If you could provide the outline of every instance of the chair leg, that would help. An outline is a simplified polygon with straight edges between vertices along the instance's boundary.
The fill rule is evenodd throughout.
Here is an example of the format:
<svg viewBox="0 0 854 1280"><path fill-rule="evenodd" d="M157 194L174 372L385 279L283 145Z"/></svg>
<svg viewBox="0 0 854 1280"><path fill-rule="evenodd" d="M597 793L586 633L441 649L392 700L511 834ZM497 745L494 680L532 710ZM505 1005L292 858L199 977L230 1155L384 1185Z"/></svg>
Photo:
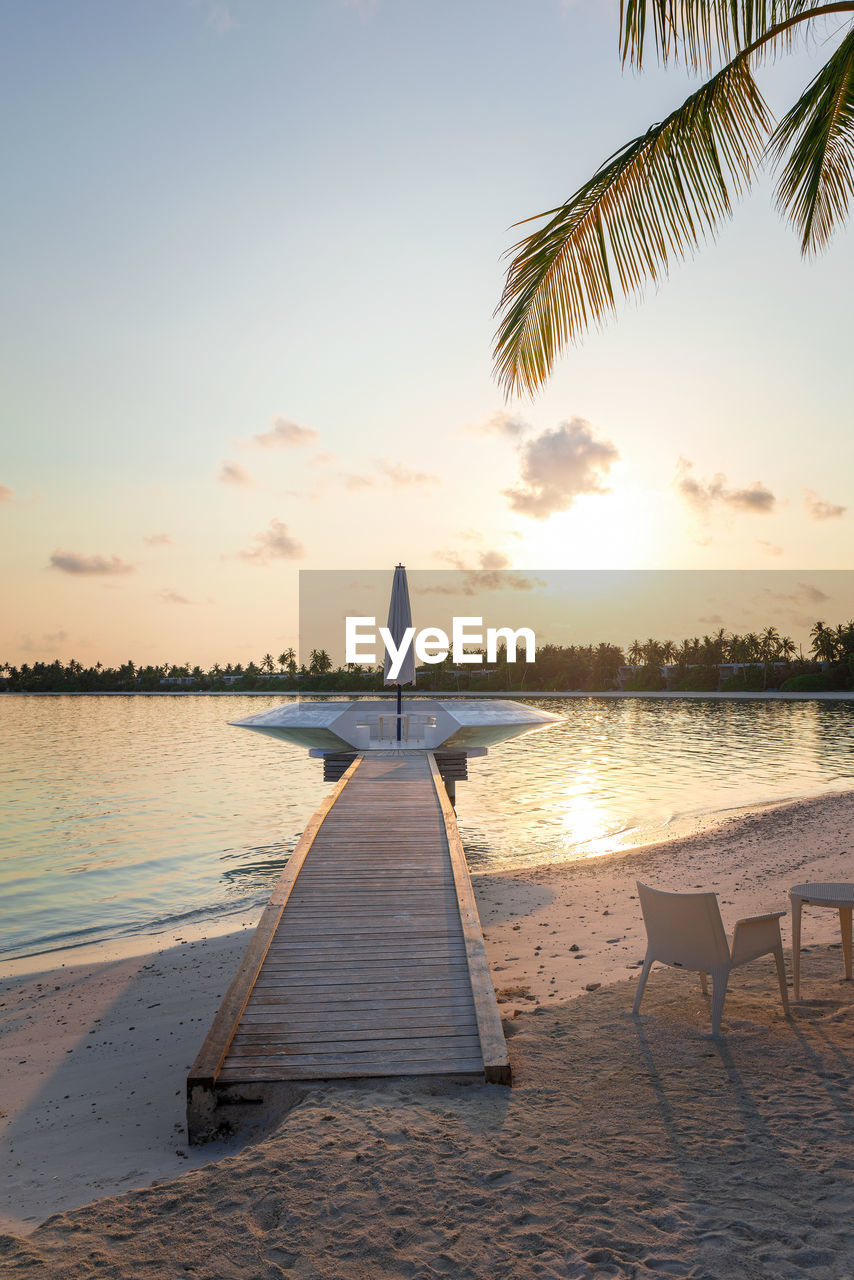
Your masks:
<svg viewBox="0 0 854 1280"><path fill-rule="evenodd" d="M774 955L781 995L781 999L786 1016L789 1016L789 1005L786 975L782 947L782 942L774 949Z"/></svg>
<svg viewBox="0 0 854 1280"><path fill-rule="evenodd" d="M712 972L713 986L712 1011L712 1033L716 1038L719 1034L725 1000L727 991L729 973L728 969L719 969Z"/></svg>
<svg viewBox="0 0 854 1280"><path fill-rule="evenodd" d="M646 984L653 961L653 959L647 952L643 965L639 979L634 1003L632 1012L634 1016L638 1013Z"/></svg>
<svg viewBox="0 0 854 1280"><path fill-rule="evenodd" d="M852 976L852 908L839 908L839 914L845 978L851 982Z"/></svg>
<svg viewBox="0 0 854 1280"><path fill-rule="evenodd" d="M700 971L700 978L701 988L703 996L708 996L708 992L707 975L705 971Z"/></svg>

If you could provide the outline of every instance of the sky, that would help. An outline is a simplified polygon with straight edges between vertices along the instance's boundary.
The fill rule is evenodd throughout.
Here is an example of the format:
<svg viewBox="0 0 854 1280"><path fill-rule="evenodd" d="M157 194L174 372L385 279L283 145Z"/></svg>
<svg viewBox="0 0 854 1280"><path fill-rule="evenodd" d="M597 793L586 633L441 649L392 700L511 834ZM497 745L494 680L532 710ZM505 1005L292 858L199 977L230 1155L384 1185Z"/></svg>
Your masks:
<svg viewBox="0 0 854 1280"><path fill-rule="evenodd" d="M622 569L810 571L850 569L854 460L848 369L854 236L843 228L820 259L802 260L796 235L775 210L772 175L763 175L715 241L562 358L540 396L506 401L492 374L493 316L517 222L565 200L608 155L678 105L695 84L680 69L621 70L616 6L596 0L215 0L33 0L0 13L0 158L5 179L2 224L0 523L0 662L245 662L298 644L299 571L425 569L549 571ZM778 116L797 97L829 50L822 41L762 69L759 83ZM672 634L664 606L657 636Z"/></svg>

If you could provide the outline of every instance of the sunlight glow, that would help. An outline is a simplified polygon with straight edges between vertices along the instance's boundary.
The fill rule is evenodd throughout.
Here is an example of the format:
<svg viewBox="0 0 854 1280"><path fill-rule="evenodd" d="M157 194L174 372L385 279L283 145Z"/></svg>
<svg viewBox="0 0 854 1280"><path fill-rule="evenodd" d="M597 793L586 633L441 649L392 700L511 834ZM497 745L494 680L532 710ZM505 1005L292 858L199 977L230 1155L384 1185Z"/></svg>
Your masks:
<svg viewBox="0 0 854 1280"><path fill-rule="evenodd" d="M554 515L546 522L526 521L521 540L514 552L515 563L547 569L618 569L655 567L661 558L660 537L654 512L655 496L626 486L619 486L611 494L579 497L568 512Z"/></svg>

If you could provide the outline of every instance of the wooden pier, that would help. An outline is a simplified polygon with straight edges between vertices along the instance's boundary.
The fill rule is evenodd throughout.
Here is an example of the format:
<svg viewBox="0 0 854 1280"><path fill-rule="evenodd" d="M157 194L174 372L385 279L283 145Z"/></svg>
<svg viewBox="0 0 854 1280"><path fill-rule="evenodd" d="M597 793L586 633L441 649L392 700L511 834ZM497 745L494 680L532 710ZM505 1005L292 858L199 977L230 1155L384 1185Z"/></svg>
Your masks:
<svg viewBox="0 0 854 1280"><path fill-rule="evenodd" d="M189 1141L202 1141L217 1131L240 1105L270 1101L291 1082L388 1076L449 1076L510 1084L510 1069L470 880L453 811L433 755L427 751L373 752L356 758L308 824L275 889L187 1080Z"/></svg>

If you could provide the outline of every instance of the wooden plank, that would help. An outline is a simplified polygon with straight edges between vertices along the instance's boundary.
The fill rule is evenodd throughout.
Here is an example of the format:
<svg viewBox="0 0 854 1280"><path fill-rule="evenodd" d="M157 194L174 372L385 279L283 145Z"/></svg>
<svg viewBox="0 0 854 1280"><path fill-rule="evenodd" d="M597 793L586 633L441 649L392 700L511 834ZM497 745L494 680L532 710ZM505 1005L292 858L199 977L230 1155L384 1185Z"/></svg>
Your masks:
<svg viewBox="0 0 854 1280"><path fill-rule="evenodd" d="M292 909L305 908L317 911L328 909L330 913L343 910L354 915L359 904L376 904L377 909L389 911L397 909L411 910L415 907L447 908L456 905L455 886L443 884L430 888L395 886L369 886L365 888L355 888L348 892L338 886L329 886L326 892L300 889L291 902Z"/></svg>
<svg viewBox="0 0 854 1280"><path fill-rule="evenodd" d="M356 982L417 981L421 986L429 985L435 980L467 978L467 957L463 955L454 957L439 957L432 961L425 959L420 962L410 957L401 959L372 957L368 960L325 965L318 963L288 963L282 959L265 964L257 982L274 982L279 986L286 982L295 988L309 982L316 982L322 986L330 982L338 985Z"/></svg>
<svg viewBox="0 0 854 1280"><path fill-rule="evenodd" d="M472 989L480 1034L484 1066L487 1077L492 1083L511 1084L511 1075L507 1049L490 974L471 881L453 809L449 800L433 753L428 753L428 761L435 789L444 817L451 861L456 881L462 927L467 949Z"/></svg>
<svg viewBox="0 0 854 1280"><path fill-rule="evenodd" d="M366 1065L386 1066L397 1063L412 1063L421 1060L439 1060L443 1058L476 1057L479 1047L479 1039L476 1035L457 1047L450 1046L445 1053L439 1043L425 1040L423 1048L408 1049L403 1042L386 1043L379 1046L373 1044L369 1049L353 1050L347 1047L341 1051L293 1053L268 1049L256 1053L242 1050L229 1053L229 1066L245 1061L248 1068L260 1065L277 1065L283 1069L322 1065L332 1067L338 1063L357 1062Z"/></svg>
<svg viewBox="0 0 854 1280"><path fill-rule="evenodd" d="M356 1009L348 1008L327 1009L325 1017L314 1016L307 1010L295 1016L290 1009L278 1009L263 1020L242 1020L233 1040L234 1044L245 1034L256 1036L271 1035L301 1036L305 1028L310 1028L313 1033L325 1039L328 1033L336 1034L344 1029L366 1029L406 1035L425 1033L417 1018L422 1011L416 1007L408 1010L393 1009L389 1010ZM454 1031L477 1023L473 1008L466 1009L446 1009L433 1011L432 1015L424 1015L429 1021L430 1029L446 1027Z"/></svg>
<svg viewBox="0 0 854 1280"><path fill-rule="evenodd" d="M379 1069L382 1064L352 1063L342 1063L294 1067L287 1078L293 1080L324 1080L386 1077L439 1075L446 1076L483 1076L483 1062L480 1054L468 1059L449 1061L436 1060L388 1064L386 1069ZM224 1067L219 1076L222 1083L276 1083L282 1080L281 1072L275 1067L248 1067L241 1064L234 1068Z"/></svg>
<svg viewBox="0 0 854 1280"><path fill-rule="evenodd" d="M237 1035L253 1032L265 1033L265 1028L270 1026L287 1027L298 1026L311 1028L322 1036L326 1031L346 1027L354 1030L387 1029L405 1029L409 1027L463 1027L476 1026L476 1016L466 1010L439 1010L427 1013L419 1006L409 1012L399 1008L387 1010L358 1010L318 1012L306 1011L296 1024L292 1018L290 1009L243 1016Z"/></svg>
<svg viewBox="0 0 854 1280"><path fill-rule="evenodd" d="M245 1019L249 1021L291 1016L297 1013L309 1020L340 1016L350 1018L363 1016L386 1017L415 1015L420 1008L426 1017L445 1014L458 1018L465 1013L475 1017L474 1007L469 993L417 993L395 992L379 997L372 995L344 998L329 989L321 1004L314 1005L309 995L288 999L273 995L266 999L255 1002L245 1010Z"/></svg>
<svg viewBox="0 0 854 1280"><path fill-rule="evenodd" d="M322 943L307 944L297 949L281 947L267 953L266 965L271 968L285 966L296 970L311 971L317 965L329 967L334 965L340 968L359 967L369 962L375 961L380 964L424 964L434 966L451 961L466 960L465 946L455 944L427 947L412 945L383 946L379 940L375 947L363 946L356 948L324 948Z"/></svg>
<svg viewBox="0 0 854 1280"><path fill-rule="evenodd" d="M452 950L459 950L459 940L439 937L423 936L411 930L400 930L393 937L383 930L373 933L359 932L349 954L356 958L385 951L391 956L408 954L425 955L431 951L435 954L446 953ZM299 950L291 948L289 942L282 942L270 958L272 964L282 957L291 957L294 964L312 955L329 955L328 962L337 961L347 953L342 945L327 954L327 936L320 930L301 930L298 936ZM419 947L419 942L423 942L425 946Z"/></svg>
<svg viewBox="0 0 854 1280"><path fill-rule="evenodd" d="M462 960L453 965L425 974L416 966L387 966L383 968L332 970L313 972L302 969L275 969L268 971L266 965L256 984L258 990L281 990L284 986L295 995L302 991L315 990L320 994L329 988L343 988L353 991L371 987L389 991L399 990L403 987L415 987L422 994L446 989L450 986L465 989L469 978L466 959Z"/></svg>
<svg viewBox="0 0 854 1280"><path fill-rule="evenodd" d="M311 1032L310 1042L317 1046L347 1039L347 1043L365 1040L409 1039L423 1035L428 1027L412 1018L407 1025L402 1025L396 1020L389 1024L364 1025L361 1019L342 1020L341 1025L331 1026L327 1023L313 1024L300 1019L298 1031L289 1030L291 1023L248 1024L243 1021L232 1042L234 1046L254 1043L288 1045L292 1043L304 1043L306 1028ZM445 1018L429 1025L430 1037L464 1035L477 1035L476 1018L461 1023Z"/></svg>
<svg viewBox="0 0 854 1280"><path fill-rule="evenodd" d="M391 1037L379 1032L367 1039L353 1039L349 1037L323 1042L292 1039L288 1041L273 1039L266 1043L247 1040L233 1041L229 1053L229 1061L239 1059L252 1060L262 1057L270 1061L277 1058L290 1062L298 1058L312 1061L350 1059L356 1055L369 1056L374 1060L397 1059L402 1055L411 1058L424 1055L426 1051L433 1057L454 1053L463 1056L474 1056L480 1047L476 1027L472 1033L450 1033L443 1037L431 1035L427 1037L415 1035Z"/></svg>
<svg viewBox="0 0 854 1280"><path fill-rule="evenodd" d="M331 961L324 961L315 956L309 960L301 959L294 960L283 956L275 957L268 956L263 969L264 975L270 974L303 976L310 979L334 975L338 981L346 981L375 972L379 978L391 973L410 973L428 978L447 974L468 963L464 950L455 955L445 955L433 958L410 956L401 957L372 955L349 959L343 962L337 958Z"/></svg>
<svg viewBox="0 0 854 1280"><path fill-rule="evenodd" d="M318 994L314 999L310 993L288 998L277 992L257 999L247 1006L245 1017L257 1013L269 1014L275 1010L282 1010L288 1013L321 1011L348 1013L361 1010L381 1011L392 1010L411 1011L420 1007L427 1013L439 1010L452 1010L457 1013L474 1010L470 991L464 988L462 992L426 993L403 990L383 993L383 996L337 992L330 988L325 995Z"/></svg>
<svg viewBox="0 0 854 1280"><path fill-rule="evenodd" d="M408 925L398 922L386 921L370 924L363 921L355 925L344 937L365 938L400 936L417 936L425 939L434 938L447 938L449 934L446 919L438 922L431 921L420 926L418 921ZM324 938L324 930L313 923L301 928L299 918L295 917L287 923L287 939L302 937L311 939Z"/></svg>
<svg viewBox="0 0 854 1280"><path fill-rule="evenodd" d="M390 996L402 990L412 990L410 983L383 982L365 982L350 984L324 984L317 986L306 984L296 990L295 996L301 993L320 1002L324 998L343 1001ZM468 976L461 976L460 978L437 981L429 984L426 989L429 993L437 995L456 995L464 999L470 989ZM276 995L281 989L281 984L272 982L259 990L259 999L263 1000L264 994ZM412 998L418 998L418 993L413 991Z"/></svg>
<svg viewBox="0 0 854 1280"><path fill-rule="evenodd" d="M437 983L459 985L464 989L469 979L467 959L420 976L418 965L408 964L396 967L392 966L381 969L350 969L340 966L333 972L321 972L316 975L302 968L292 969L282 976L274 969L268 973L265 965L255 984L258 990L269 988L281 991L284 987L296 993L306 988L333 986L343 986L349 988L366 985L384 988L416 983L419 987L437 990Z"/></svg>
<svg viewBox="0 0 854 1280"><path fill-rule="evenodd" d="M301 932L322 939L330 935L344 938L362 935L374 936L392 929L410 936L414 933L419 935L431 933L446 938L460 932L457 912L447 908L436 911L425 908L419 912L400 908L393 911L382 911L374 923L367 925L364 919L370 909L369 905L357 915L338 909L333 909L327 915L306 907L298 916L292 913L290 919L283 922L283 938L288 939L290 929L298 926Z"/></svg>
<svg viewBox="0 0 854 1280"><path fill-rule="evenodd" d="M385 939L384 935L372 940L355 940L348 938L327 938L322 940L323 954L337 958L351 954L355 957L380 953L380 949L394 955L414 954L419 956L423 955L459 952L465 952L464 942L444 936L432 937L421 937L410 933L394 939ZM297 958L316 953L318 940L314 938L294 942L290 937L283 937L280 933L273 939L267 957L272 958L277 954L293 956Z"/></svg>
<svg viewBox="0 0 854 1280"><path fill-rule="evenodd" d="M416 947L394 948L377 946L375 950L364 947L357 950L337 950L325 954L322 944L297 951L281 948L273 955L268 954L265 967L271 970L284 968L299 972L310 973L319 968L336 968L340 971L362 970L369 962L384 966L426 966L434 968L466 961L465 949L460 946L420 949Z"/></svg>

